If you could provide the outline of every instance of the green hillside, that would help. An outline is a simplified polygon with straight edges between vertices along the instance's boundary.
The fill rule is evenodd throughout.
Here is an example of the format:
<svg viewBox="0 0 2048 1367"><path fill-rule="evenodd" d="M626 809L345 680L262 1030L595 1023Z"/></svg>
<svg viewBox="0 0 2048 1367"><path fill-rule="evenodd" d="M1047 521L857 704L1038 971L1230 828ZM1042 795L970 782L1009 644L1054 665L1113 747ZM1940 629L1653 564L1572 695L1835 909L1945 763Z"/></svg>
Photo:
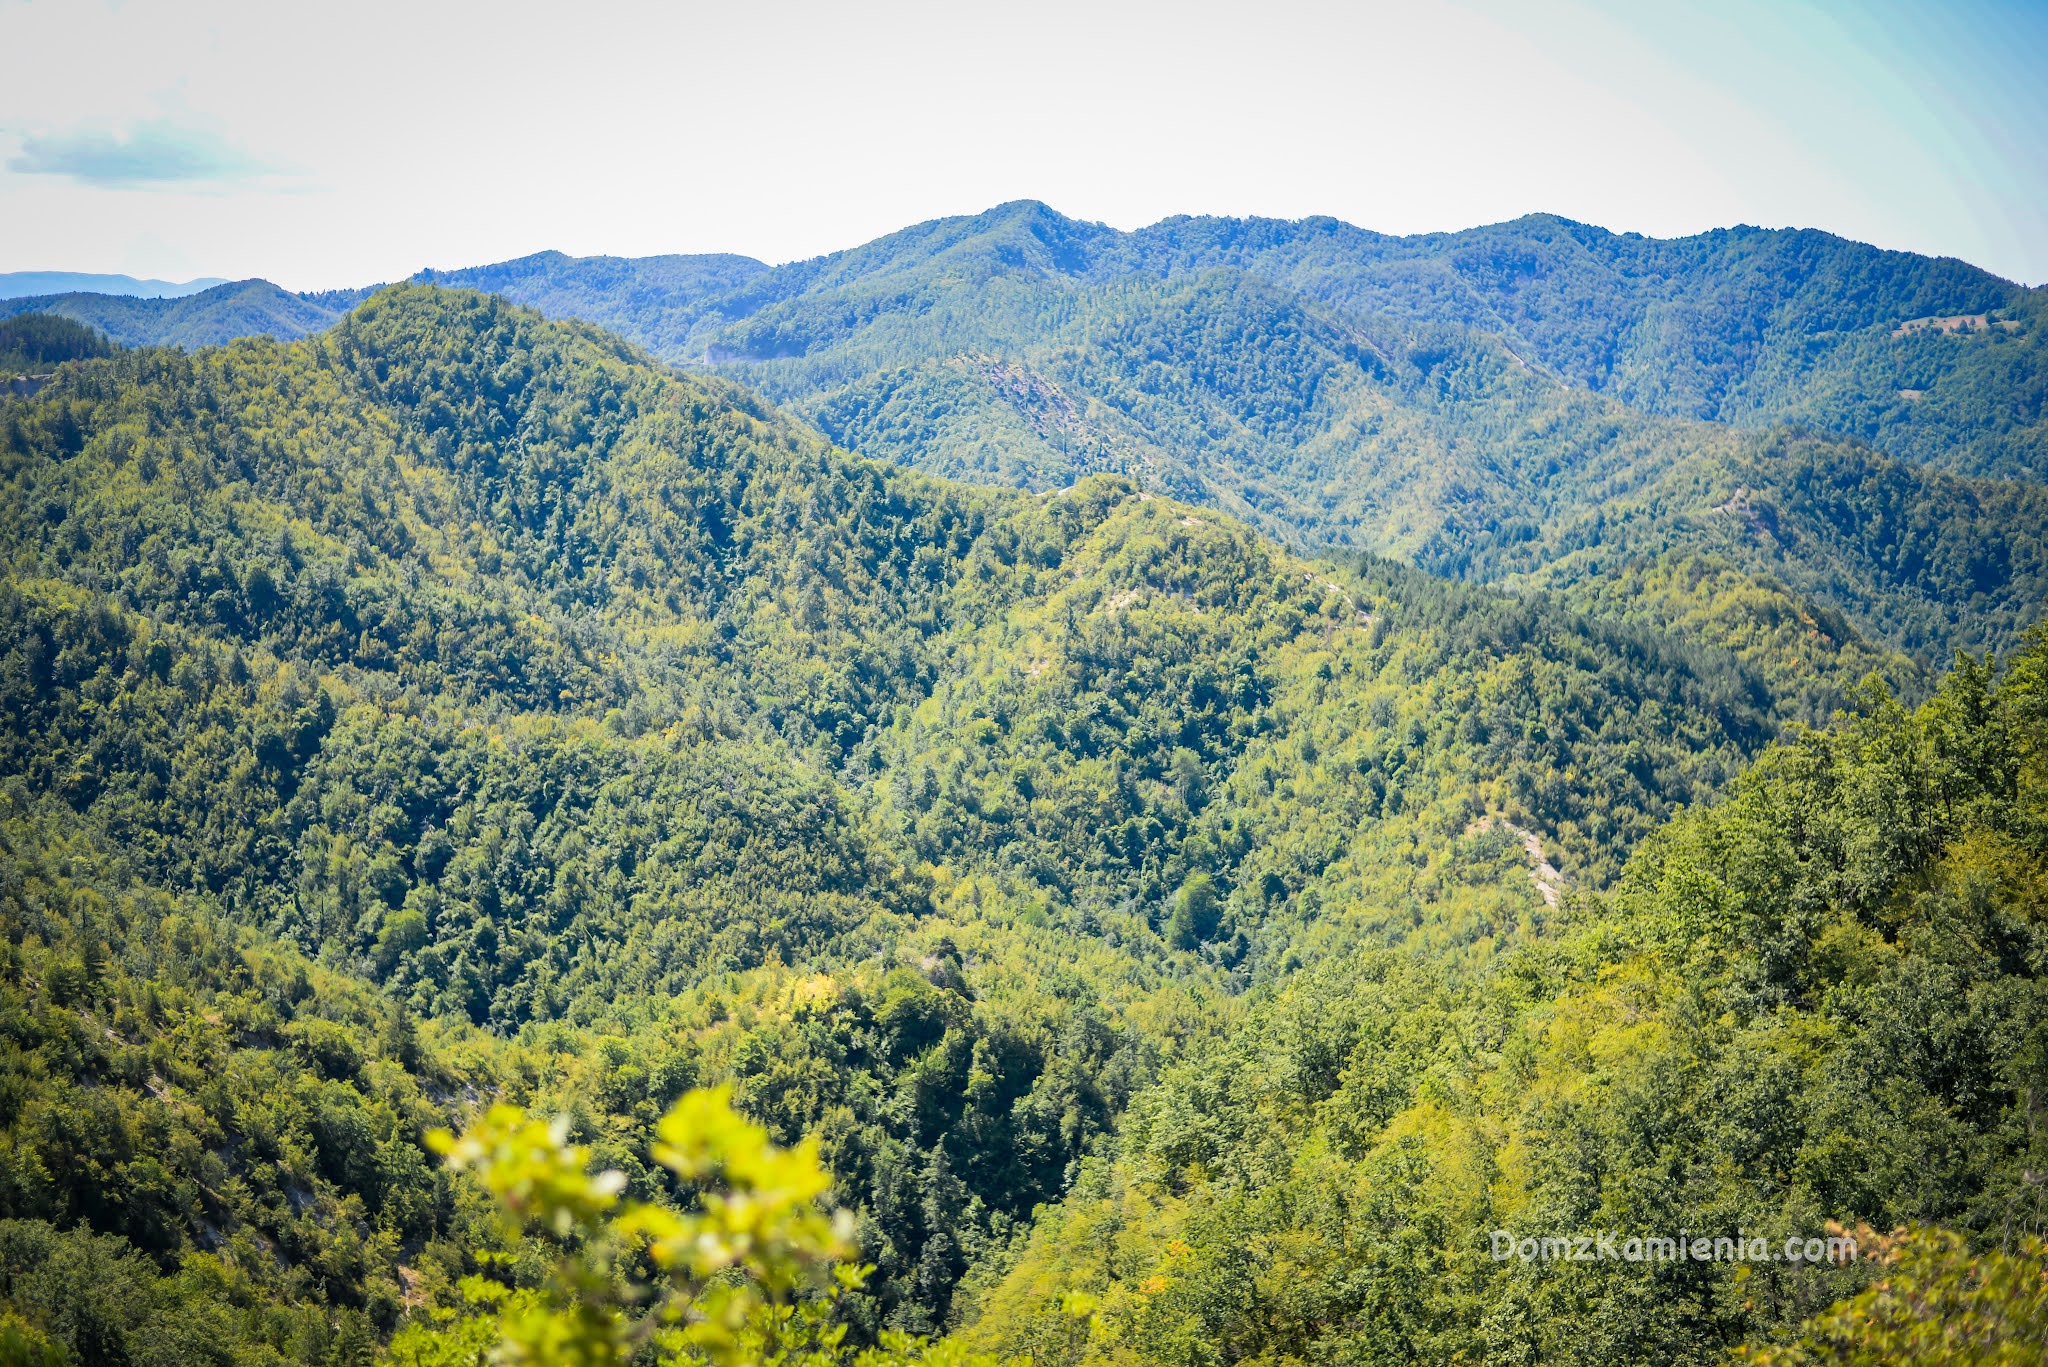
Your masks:
<svg viewBox="0 0 2048 1367"><path fill-rule="evenodd" d="M1982 669L1961 668L1917 715L1873 696L1845 726L1769 751L1719 805L1690 813L1641 847L1613 892L1568 901L1559 935L1514 946L1470 975L1410 954L1377 953L1297 976L1223 1038L1203 1043L1129 1104L1116 1151L1088 1163L1074 1189L972 1287L966 1341L1037 1362L1456 1361L1715 1362L1735 1343L1763 1344L1868 1278L1863 1268L1785 1260L1787 1239L1826 1232L1827 1224L1947 1223L2009 1248L2042 1220L2032 1184L2042 1140L2030 1115L2041 1073L2044 729L2048 654L2038 642L1996 690ZM2026 1356L2025 1295L1985 1298L1974 1351ZM1697 1244L1689 1261L1645 1256L1646 1238L1744 1238L1744 1261ZM1547 1257L1500 1252L1494 1234L1567 1240ZM1923 1302L1898 1318L1956 1332ZM1902 1361L1873 1336L1851 1360ZM2023 1275L2039 1277L2038 1242Z"/></svg>
<svg viewBox="0 0 2048 1367"><path fill-rule="evenodd" d="M0 320L0 373L10 377L46 374L67 361L107 356L113 348L99 333L72 320L47 314L28 313Z"/></svg>
<svg viewBox="0 0 2048 1367"><path fill-rule="evenodd" d="M709 365L786 404L850 450L949 477L1047 490L1105 471L1233 514L1298 545L1355 548L1465 579L1542 583L1609 611L1619 604L1608 582L1674 552L1709 555L1806 618L1834 615L1863 637L1937 668L1955 647L1980 648L2034 619L2043 593L2035 534L2044 511L2033 479L1981 481L1926 469L2032 473L2039 411L2031 326L1890 332L1917 309L2029 310L2026 294L1959 264L1881 253L1817 234L1734 232L1662 244L1539 219L1440 238L1390 240L1335 224L1176 220L1126 235L1022 204L912 228L852 251L768 271L733 258L536 258L452 276L615 326L674 357ZM1842 368L1855 351L1801 342L1804 365L1834 388L1957 419L1963 426L1898 428L1823 410L1821 391L1765 402L1758 387L1788 364L1769 349L1790 335L1845 337L1858 329L1946 369L1944 381L1858 378ZM1625 340L1680 306L1763 338L1754 345L1685 332L1685 356ZM1712 402L1677 401L1647 379L1657 367L1711 371ZM1670 603L1698 623L1706 605Z"/></svg>
<svg viewBox="0 0 2048 1367"><path fill-rule="evenodd" d="M0 318L31 313L61 316L97 330L120 345L194 347L217 345L242 337L267 336L290 341L325 329L368 294L368 289L297 295L261 279L220 284L194 293L173 297L141 297L83 292L0 299Z"/></svg>
<svg viewBox="0 0 2048 1367"><path fill-rule="evenodd" d="M1128 284L1065 295L1066 333L1012 361L997 360L1003 314L963 360L945 361L801 397L840 367L838 360L778 360L726 367L793 401L848 446L964 478L1065 480L1095 468L1122 469L1159 488L1231 510L1280 536L1369 550L1454 577L1494 581L1524 573L1567 589L1592 566L1652 558L1677 547L1704 549L1848 620L1868 636L1937 664L1955 647L1977 647L2031 621L2043 598L2037 529L2048 525L2048 506L2033 481L1969 481L1893 461L1864 446L1637 415L1613 401L1533 374L1492 339L1440 330L1407 335L1350 331L1255 282L1202 274L1160 286ZM1003 390L1004 416L971 394L978 384Z"/></svg>
<svg viewBox="0 0 2048 1367"><path fill-rule="evenodd" d="M2043 295L1958 261L1885 251L1816 231L1730 228L1681 239L1647 239L1541 214L1463 232L1394 239L1330 220L1170 219L1132 235L1126 255L1152 271L1177 273L1230 266L1351 314L1460 325L1497 336L1529 362L1647 413L1752 426L1792 422L1865 441L1897 457L1964 473L2043 476Z"/></svg>
<svg viewBox="0 0 2048 1367"><path fill-rule="evenodd" d="M1081 288L1217 275L1267 286L1350 331L1478 333L1536 370L1649 415L1758 427L1790 422L1865 442L1893 457L1965 474L2048 475L2043 295L1958 261L1882 250L1814 231L1731 228L1682 239L1647 239L1544 215L1453 233L1393 238L1322 217L1294 221L1175 217L1130 234L1067 219L1040 204L1019 201L973 217L931 221L833 256L771 268L736 257L568 258L556 253L428 278L498 292L551 313L604 323L674 361L811 360L758 378L806 400L854 382L894 393L891 371L970 354L1073 342L1061 329L1091 306L1068 301ZM948 458L955 443L925 441L923 464ZM980 387L980 407L1002 398L999 384Z"/></svg>
<svg viewBox="0 0 2048 1367"><path fill-rule="evenodd" d="M1954 651L2004 641L2038 614L2042 391L2038 295L1960 263L1881 251L1819 233L1736 229L1662 242L1538 216L1455 234L1392 238L1327 220L1172 219L1126 234L1020 201L973 217L933 220L835 255L774 267L737 256L569 257L556 253L418 278L482 290L613 329L663 357L735 378L853 452L950 478L1045 491L1100 473L1223 511L1295 546L1367 552L1470 581L1547 586L1584 608L1664 626L1687 620L1713 644L1738 649L1748 626L1720 636L1713 606L1660 593L1651 604L1627 604L1614 587L1671 555L1705 558L1778 602L1776 616L1832 624L1927 671ZM70 296L57 304L121 342L190 345L261 332L287 339L327 326L362 295L294 296L250 281L175 301Z"/></svg>
<svg viewBox="0 0 2048 1367"><path fill-rule="evenodd" d="M543 1291L553 1243L500 1222L483 1191L424 1144L499 1099L558 1115L634 1198L684 1207L697 1190L650 1157L657 1117L692 1086L721 1083L782 1144L813 1135L872 1276L836 1304L847 1355L888 1331L1076 1334L1061 1289L1098 1297L1106 1352L1136 1310L1079 1240L1048 1271L1047 1231L1085 1220L1155 1141L1172 1100L1220 1069L1250 1091L1296 1074L1230 1063L1279 1031L1311 1106L1352 1085L1344 1162L1374 1162L1394 1117L1438 1143L1411 1111L1499 1085L1491 1059L1549 1003L1618 972L1665 972L1641 1000L1657 1019L1792 1032L1829 983L1865 984L1887 1010L1918 999L1883 975L1944 965L1982 989L1966 1080L1934 1075L1904 1021L1864 1082L1970 1155L1884 1199L1895 1159L1829 1139L1830 1214L1922 1213L1978 1230L2030 1151L2014 1135L2034 966L2023 934L2040 720L2030 654L1991 704L1965 668L1916 723L1858 680L1875 668L1919 688L1919 667L1879 642L2014 648L2039 541L2028 486L1946 481L1872 457L1875 503L1825 504L1833 444L1753 454L1821 508L1735 500L1735 522L1833 528L1797 597L1736 537L1650 538L1692 504L1645 480L1621 490L1632 513L1515 560L1520 541L1489 543L1487 573L1526 579L1613 550L1548 593L1488 590L1365 553L1306 560L1232 517L1105 472L1051 493L969 486L843 452L724 379L666 369L615 336L468 292L413 285L380 292L316 337L82 359L0 410L3 665L0 669L0 1333L87 1361L358 1362L401 1329L456 1325L510 1288ZM1153 1229L1227 1192L1202 1184L1253 1161L1265 1120L1197 1121ZM1388 1209L1303 1225L1283 1192L1258 1235L1309 1250L1318 1231L1424 1240L1465 1227L1387 1186ZM1690 1361L1800 1318L1792 1296L1656 1340ZM1400 1302L1449 1357L1499 1314L1479 1280L1453 1306ZM1441 1092L1417 1092L1422 1045L1380 1076L1348 1062L1384 1029L1442 1042ZM1754 855L1680 876L1678 854L1782 827L1780 809L1810 822ZM1870 718L1830 741L1797 730L1853 700ZM1698 921L1663 927L1665 883L1697 891ZM1533 1035L1509 1051L1516 1078L1556 1073ZM1653 1282L1641 1313L1660 1317L1693 1287ZM1272 1345L1191 1301L1227 1344ZM1201 385L1277 386L1279 370L1199 377ZM1956 551L1992 531L2006 550L1992 568ZM1746 915L1771 925L1770 959L1750 963ZM1779 803L1729 836L1712 814ZM1959 849L2011 882L1967 883ZM1350 1005L1287 1016L1324 987ZM1632 1125L1627 1097L1588 1125Z"/></svg>

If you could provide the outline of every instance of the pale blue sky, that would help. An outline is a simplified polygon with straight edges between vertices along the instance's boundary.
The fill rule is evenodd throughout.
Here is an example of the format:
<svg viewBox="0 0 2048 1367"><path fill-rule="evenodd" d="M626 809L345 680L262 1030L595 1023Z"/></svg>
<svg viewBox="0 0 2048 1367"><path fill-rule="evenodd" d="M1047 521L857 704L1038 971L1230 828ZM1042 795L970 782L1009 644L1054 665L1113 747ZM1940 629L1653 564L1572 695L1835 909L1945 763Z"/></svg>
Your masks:
<svg viewBox="0 0 2048 1367"><path fill-rule="evenodd" d="M861 4L774 0L750 4L453 4L368 0L316 9L255 0L0 0L0 270L97 270L166 277L263 275L298 289L362 283L555 247L574 252L734 251L780 261L848 246L914 221L1027 196L1128 229L1172 213L1329 214L1388 232L1452 229L1540 210L1661 236L1741 222L1819 227L1889 247L1959 256L2033 284L2048 273L2048 3L1725 0L1709 3L1215 3Z"/></svg>

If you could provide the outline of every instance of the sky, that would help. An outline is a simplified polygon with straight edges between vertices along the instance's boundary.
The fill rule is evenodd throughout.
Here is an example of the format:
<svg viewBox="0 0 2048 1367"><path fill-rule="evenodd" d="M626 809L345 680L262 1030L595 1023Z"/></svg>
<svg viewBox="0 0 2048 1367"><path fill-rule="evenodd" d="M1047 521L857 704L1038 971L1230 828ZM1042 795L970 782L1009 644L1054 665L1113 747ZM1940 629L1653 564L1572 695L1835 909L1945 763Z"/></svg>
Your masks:
<svg viewBox="0 0 2048 1367"><path fill-rule="evenodd" d="M263 276L295 289L353 286L554 249L580 254L733 251L777 263L851 246L913 222L1027 197L1126 230L1178 213L1335 217L1389 233L1458 229L1540 211L1661 237L1741 223L1820 228L1886 247L1959 257L2033 285L2048 275L2048 0L1632 0L1181 3L886 4L777 0L730 3L463 4L376 0L321 6L237 0L0 0L0 270L106 271L165 278Z"/></svg>

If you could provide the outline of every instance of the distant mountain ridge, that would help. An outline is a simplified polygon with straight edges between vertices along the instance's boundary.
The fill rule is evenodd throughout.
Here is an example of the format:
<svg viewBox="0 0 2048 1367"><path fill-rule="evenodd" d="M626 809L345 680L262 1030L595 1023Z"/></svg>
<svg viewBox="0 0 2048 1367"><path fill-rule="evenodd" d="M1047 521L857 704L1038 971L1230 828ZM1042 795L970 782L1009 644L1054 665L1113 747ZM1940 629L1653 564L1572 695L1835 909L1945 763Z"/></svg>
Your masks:
<svg viewBox="0 0 2048 1367"><path fill-rule="evenodd" d="M743 257L573 258L553 252L470 270L425 272L420 279L499 292L550 313L608 325L673 362L750 362L817 357L876 327L905 342L919 323L956 321L930 295L936 270L955 299L996 282L1104 284L1139 276L1164 281L1221 270L1244 274L1348 319L1461 328L1495 337L1524 364L1652 414L1755 426L1788 421L1871 442L1889 454L1972 473L2041 474L2048 466L2042 407L2048 384L2040 326L2048 296L1957 260L1883 250L1813 230L1728 228L1680 239L1649 239L1542 214L1460 232L1393 237L1322 217L1292 221L1181 216L1129 233L1070 219L1025 200L978 215L923 223L850 250L773 268ZM1917 321L1982 314L1999 325L1967 333L1905 326Z"/></svg>
<svg viewBox="0 0 2048 1367"><path fill-rule="evenodd" d="M1295 220L1173 217L1130 233L1066 217L1035 201L1018 201L975 215L924 222L843 252L777 266L734 254L576 257L553 251L484 266L419 271L414 281L495 292L549 314L606 325L670 362L730 367L806 411L869 371L1057 342L1075 291L1147 280L1162 286L1221 273L1261 284L1353 331L1450 329L1491 339L1529 370L1615 399L1645 414L1757 427L1786 422L1868 442L1891 456L1971 474L2048 474L2047 291L2019 285L1957 260L1884 250L1813 230L1734 227L1676 239L1649 239L1542 214L1457 232L1393 237L1324 217ZM296 295L263 281L222 282L175 299L165 282L21 272L0 283L53 285L0 300L0 315L47 310L90 324L123 344L205 345L256 333L289 340L329 326L368 289ZM1042 482L1053 475L1011 443L1009 482ZM936 448L910 453L910 463L971 475ZM115 303L129 287L163 287L164 298ZM1028 294L1037 304L1024 317L999 318ZM82 290L70 280L114 282Z"/></svg>
<svg viewBox="0 0 2048 1367"><path fill-rule="evenodd" d="M122 296L175 298L197 293L228 281L217 277L204 277L182 282L137 278L123 274L40 271L0 272L0 299L73 293L94 293Z"/></svg>
<svg viewBox="0 0 2048 1367"><path fill-rule="evenodd" d="M1047 490L1105 471L1232 512L1298 544L1358 547L1457 577L1540 587L1669 627L1702 607L1618 598L1611 587L1670 555L1707 557L1680 577L1764 576L1804 612L1846 612L1859 630L1935 664L1956 646L1990 647L2035 618L2045 589L2030 530L2044 515L2042 295L1960 263L1882 251L1817 232L1735 229L1661 242L1540 216L1462 233L1396 239L1332 221L1174 219L1128 234L1025 202L918 225L848 251L775 268L737 257L577 258L550 253L428 279L492 292L611 328L672 361L717 370L793 409L847 449L950 477ZM1904 325L1958 314L2007 325L1964 331Z"/></svg>
<svg viewBox="0 0 2048 1367"><path fill-rule="evenodd" d="M773 267L752 258L734 255L669 255L640 258L604 256L574 258L554 250L486 266L455 270L422 269L412 281L503 295L555 317L574 317L609 327L668 359L679 359L708 316L721 325L743 317L776 295L750 299L745 287L775 273ZM707 316L704 306L720 300L726 311Z"/></svg>
<svg viewBox="0 0 2048 1367"><path fill-rule="evenodd" d="M173 297L147 298L97 292L74 292L0 299L0 317L40 312L67 318L94 328L122 346L215 346L244 336L269 336L282 341L295 340L326 329L375 288L295 294L262 279L221 283L194 293Z"/></svg>

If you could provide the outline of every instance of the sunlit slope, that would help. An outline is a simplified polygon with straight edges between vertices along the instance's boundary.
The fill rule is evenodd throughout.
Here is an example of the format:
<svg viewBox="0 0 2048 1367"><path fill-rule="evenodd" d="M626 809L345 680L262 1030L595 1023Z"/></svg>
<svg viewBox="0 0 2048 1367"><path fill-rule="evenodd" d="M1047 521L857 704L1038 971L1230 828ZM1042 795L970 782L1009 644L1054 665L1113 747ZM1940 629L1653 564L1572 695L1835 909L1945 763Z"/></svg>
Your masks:
<svg viewBox="0 0 2048 1367"><path fill-rule="evenodd" d="M61 1266L88 1218L104 1255L275 1247L263 1277L234 1292L129 1268L105 1282L230 1334L290 1336L301 1318L376 1337L414 1295L448 1307L494 1236L433 1172L419 1134L492 1093L575 1110L606 1159L642 1174L651 1118L691 1080L726 1080L785 1139L817 1131L877 1273L863 1323L941 1327L966 1269L1063 1193L1159 1069L1241 1017L1245 991L1366 951L1403 950L1462 975L1555 928L1557 895L1610 884L1641 840L1888 656L1762 585L1671 568L1672 584L1719 584L1715 634L1588 618L1560 601L1454 584L1382 559L1306 560L1236 518L1102 474L1048 494L965 486L847 454L728 382L666 370L614 336L459 290L387 290L315 338L77 360L0 413L6 804L9 1009L25 1021L3 1125L22 1180L0 1189L23 1268ZM94 1205L95 1171L127 1195Z"/></svg>
<svg viewBox="0 0 2048 1367"><path fill-rule="evenodd" d="M1837 613L1863 635L1938 667L1955 647L2004 643L2038 613L2042 503L2033 481L1953 479L1925 467L2019 473L2038 411L2028 294L1957 264L1875 252L1819 234L1731 233L1660 245L1539 218L1439 239L1386 239L1334 224L1175 220L1127 236L1025 204L909 229L851 252L763 272L692 257L647 267L646 287L697 319L679 356L718 367L781 400L850 449L948 476L1048 490L1100 471L1233 513L1296 544L1353 547L1480 581L1531 573L1560 588L1706 550L1810 615ZM1864 353L1864 333L1897 353L1898 377L1814 381L1832 395L1862 386L1889 407L1952 414L1940 430L1821 415L1811 394L1776 406L1744 399L1796 343L1816 375ZM604 281L602 317L633 331L632 262L539 258L475 275L573 312L578 280ZM1770 511L1771 525L1707 530L1733 501ZM1718 307L1750 342L1700 333ZM1919 353L1955 382L1911 378ZM1785 418L1823 435L1748 430ZM1958 391L1977 395L1977 416L1955 418ZM1595 582L1580 601L1609 604L1614 595Z"/></svg>

